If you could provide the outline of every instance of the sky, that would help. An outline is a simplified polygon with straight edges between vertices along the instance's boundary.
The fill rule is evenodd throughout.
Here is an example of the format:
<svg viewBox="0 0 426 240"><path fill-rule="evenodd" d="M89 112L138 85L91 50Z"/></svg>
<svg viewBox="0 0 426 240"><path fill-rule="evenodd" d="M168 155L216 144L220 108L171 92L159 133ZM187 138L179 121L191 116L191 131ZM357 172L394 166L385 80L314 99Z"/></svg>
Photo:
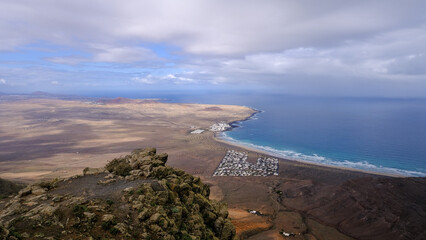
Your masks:
<svg viewBox="0 0 426 240"><path fill-rule="evenodd" d="M312 0L261 0L207 0L153 1L77 0L69 1L47 0L0 0L0 92L10 93L40 91L59 93L146 91L162 90L179 91L221 90L234 91L240 90L321 96L379 97L426 98L426 1L414 0L397 1L389 0L380 1Z"/></svg>

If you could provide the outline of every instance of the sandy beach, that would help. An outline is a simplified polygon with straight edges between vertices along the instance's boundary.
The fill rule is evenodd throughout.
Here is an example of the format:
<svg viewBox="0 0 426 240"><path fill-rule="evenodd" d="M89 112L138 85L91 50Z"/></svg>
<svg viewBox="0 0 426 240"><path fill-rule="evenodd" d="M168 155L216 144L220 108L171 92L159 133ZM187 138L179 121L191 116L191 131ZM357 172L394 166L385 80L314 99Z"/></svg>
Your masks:
<svg viewBox="0 0 426 240"><path fill-rule="evenodd" d="M331 236L339 236L334 239L353 239L334 227L336 223L328 221L327 212L313 212L309 210L313 202L320 202L321 197L328 197L341 190L341 185L353 179L364 178L375 178L385 175L357 170L340 168L283 159L279 161L278 176L258 177L229 177L211 176L229 149L248 153L248 162L254 163L259 156L269 156L270 153L221 139L217 134L208 130L210 126L218 122L237 122L250 118L256 111L247 107L226 105L180 104L162 103L154 101L132 100L124 100L104 102L51 99L22 99L16 100L4 99L0 103L0 177L15 181L30 182L42 179L63 178L82 173L84 167L103 167L110 159L127 154L133 149L154 146L158 152L165 152L169 154L168 165L180 168L191 174L196 175L211 186L210 198L227 203L238 234L242 239L281 239L280 230L290 231L298 235L293 239L327 239ZM248 213L249 208L263 213L259 216ZM207 130L199 134L190 134L195 129Z"/></svg>
<svg viewBox="0 0 426 240"><path fill-rule="evenodd" d="M302 163L315 166L322 167L333 168L342 170L347 171L353 171L358 172L375 175L381 176L396 177L405 177L407 176L396 174L387 173L381 172L371 171L359 169L345 167L339 166L329 165L318 163L310 162L306 160L297 159L283 158L277 155L275 155L270 152L260 149L258 149L254 147L248 146L242 143L238 143L237 141L230 141L225 138L221 137L220 134L216 134L214 137L215 140L222 143L232 146L240 148L250 152L254 152L268 156L275 157L279 159L281 161L286 161Z"/></svg>

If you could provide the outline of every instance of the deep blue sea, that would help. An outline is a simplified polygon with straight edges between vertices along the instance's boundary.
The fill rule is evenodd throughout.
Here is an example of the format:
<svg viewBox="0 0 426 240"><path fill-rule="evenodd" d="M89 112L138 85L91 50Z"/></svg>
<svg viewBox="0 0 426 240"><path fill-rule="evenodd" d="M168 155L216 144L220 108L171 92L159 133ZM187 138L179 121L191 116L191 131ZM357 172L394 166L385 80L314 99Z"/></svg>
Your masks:
<svg viewBox="0 0 426 240"><path fill-rule="evenodd" d="M410 176L426 176L426 100L416 99L345 98L298 97L294 96L245 93L234 94L228 93L202 93L196 94L172 93L164 94L147 93L127 96L137 98L159 97L172 102L227 104L235 104L249 106L261 111L249 120L239 123L239 127L225 133L223 137L249 146L265 150L276 156L298 160L365 170Z"/></svg>

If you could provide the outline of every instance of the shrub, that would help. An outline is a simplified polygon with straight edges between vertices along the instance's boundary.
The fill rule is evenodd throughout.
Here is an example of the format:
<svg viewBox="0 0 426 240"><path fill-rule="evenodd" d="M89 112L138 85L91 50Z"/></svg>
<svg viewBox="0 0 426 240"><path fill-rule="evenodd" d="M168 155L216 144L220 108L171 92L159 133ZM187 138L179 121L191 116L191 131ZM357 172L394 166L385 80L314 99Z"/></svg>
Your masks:
<svg viewBox="0 0 426 240"><path fill-rule="evenodd" d="M176 207L174 207L171 209L172 213L179 213L180 211L180 209Z"/></svg>
<svg viewBox="0 0 426 240"><path fill-rule="evenodd" d="M101 225L104 230L108 230L112 228L112 227L116 225L116 222L114 221L105 221L107 222L103 222L102 225Z"/></svg>
<svg viewBox="0 0 426 240"><path fill-rule="evenodd" d="M83 217L84 216L84 212L88 210L86 206L82 205L75 205L73 208L73 212L75 216L79 217Z"/></svg>
<svg viewBox="0 0 426 240"><path fill-rule="evenodd" d="M114 227L109 230L111 234L116 235L120 232L119 231L117 228Z"/></svg>
<svg viewBox="0 0 426 240"><path fill-rule="evenodd" d="M107 198L106 202L110 207L113 203L114 205L114 201L110 199L108 199Z"/></svg>
<svg viewBox="0 0 426 240"><path fill-rule="evenodd" d="M125 158L121 158L119 159L114 159L107 164L105 168L110 172L112 172L116 174L117 175L125 176L129 175L132 168Z"/></svg>
<svg viewBox="0 0 426 240"><path fill-rule="evenodd" d="M184 240L192 240L191 236L187 234L183 234L181 239Z"/></svg>

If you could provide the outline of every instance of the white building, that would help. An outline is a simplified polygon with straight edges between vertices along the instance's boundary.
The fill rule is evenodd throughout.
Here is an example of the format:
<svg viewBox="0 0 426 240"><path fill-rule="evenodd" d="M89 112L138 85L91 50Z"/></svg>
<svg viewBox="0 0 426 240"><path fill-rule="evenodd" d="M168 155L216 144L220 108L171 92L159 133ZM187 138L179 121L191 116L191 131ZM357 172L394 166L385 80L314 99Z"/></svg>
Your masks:
<svg viewBox="0 0 426 240"><path fill-rule="evenodd" d="M197 129L193 131L192 130L191 134L200 134L204 132L206 130L198 129Z"/></svg>
<svg viewBox="0 0 426 240"><path fill-rule="evenodd" d="M210 131L217 132L225 131L226 130L232 127L227 123L225 122L218 122L220 123L216 123L211 126L210 127Z"/></svg>

